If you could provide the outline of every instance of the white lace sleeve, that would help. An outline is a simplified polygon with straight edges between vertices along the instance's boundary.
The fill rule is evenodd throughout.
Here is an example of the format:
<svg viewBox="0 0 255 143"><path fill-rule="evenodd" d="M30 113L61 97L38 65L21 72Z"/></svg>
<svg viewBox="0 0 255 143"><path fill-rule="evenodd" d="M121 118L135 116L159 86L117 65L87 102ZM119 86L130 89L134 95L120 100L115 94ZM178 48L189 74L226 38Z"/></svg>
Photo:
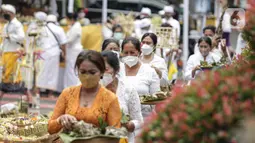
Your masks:
<svg viewBox="0 0 255 143"><path fill-rule="evenodd" d="M155 92L160 91L160 80L155 70L153 68L151 75L152 75L150 81L150 94L154 94Z"/></svg>
<svg viewBox="0 0 255 143"><path fill-rule="evenodd" d="M187 80L191 80L195 78L193 77L192 76L192 72L193 68L197 65L194 64L195 56L193 55L191 55L188 60L187 63L185 71L185 79Z"/></svg>
<svg viewBox="0 0 255 143"><path fill-rule="evenodd" d="M143 123L143 117L141 111L141 105L138 93L137 92L135 89L135 88L132 87L129 93L128 108L131 120L131 122L133 122L135 126L135 129L139 129Z"/></svg>

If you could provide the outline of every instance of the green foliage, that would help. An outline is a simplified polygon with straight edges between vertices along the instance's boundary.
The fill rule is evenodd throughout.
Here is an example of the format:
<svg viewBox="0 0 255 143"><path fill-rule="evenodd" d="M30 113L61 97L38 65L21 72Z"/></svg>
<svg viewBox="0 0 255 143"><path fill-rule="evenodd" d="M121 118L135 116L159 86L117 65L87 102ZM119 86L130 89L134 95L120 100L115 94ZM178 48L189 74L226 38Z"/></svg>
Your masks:
<svg viewBox="0 0 255 143"><path fill-rule="evenodd" d="M100 130L101 130L102 134L104 134L106 130L107 125L108 127L107 121L106 123L102 117L98 117L98 121Z"/></svg>

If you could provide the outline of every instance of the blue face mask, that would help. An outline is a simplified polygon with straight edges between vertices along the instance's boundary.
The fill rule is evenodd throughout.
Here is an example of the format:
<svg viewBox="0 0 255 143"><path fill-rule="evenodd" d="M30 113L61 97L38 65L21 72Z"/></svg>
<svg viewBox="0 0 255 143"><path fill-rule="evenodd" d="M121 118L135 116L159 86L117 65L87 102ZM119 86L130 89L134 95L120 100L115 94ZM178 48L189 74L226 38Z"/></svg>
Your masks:
<svg viewBox="0 0 255 143"><path fill-rule="evenodd" d="M124 38L122 37L124 37L122 32L115 32L113 35L113 36L116 40L120 40Z"/></svg>

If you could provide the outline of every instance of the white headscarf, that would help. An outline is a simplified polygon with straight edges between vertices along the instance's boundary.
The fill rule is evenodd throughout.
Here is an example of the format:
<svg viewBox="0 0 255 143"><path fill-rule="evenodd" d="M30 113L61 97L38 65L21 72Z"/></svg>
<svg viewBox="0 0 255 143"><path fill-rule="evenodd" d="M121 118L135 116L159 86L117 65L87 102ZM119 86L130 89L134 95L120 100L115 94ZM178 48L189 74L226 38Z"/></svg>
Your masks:
<svg viewBox="0 0 255 143"><path fill-rule="evenodd" d="M146 7L143 7L141 10L141 14L146 14L150 16L151 16L151 9Z"/></svg>
<svg viewBox="0 0 255 143"><path fill-rule="evenodd" d="M34 17L40 21L46 21L47 19L47 14L45 12L39 11L40 12L35 12L34 15Z"/></svg>
<svg viewBox="0 0 255 143"><path fill-rule="evenodd" d="M1 7L2 10L12 12L14 14L16 14L16 10L14 6L9 4L3 4Z"/></svg>
<svg viewBox="0 0 255 143"><path fill-rule="evenodd" d="M57 17L54 15L50 14L49 16L48 14L46 21L49 22L55 22L56 24L57 20Z"/></svg>
<svg viewBox="0 0 255 143"><path fill-rule="evenodd" d="M174 8L171 6L165 6L164 9L165 14L166 12L170 13L174 13Z"/></svg>

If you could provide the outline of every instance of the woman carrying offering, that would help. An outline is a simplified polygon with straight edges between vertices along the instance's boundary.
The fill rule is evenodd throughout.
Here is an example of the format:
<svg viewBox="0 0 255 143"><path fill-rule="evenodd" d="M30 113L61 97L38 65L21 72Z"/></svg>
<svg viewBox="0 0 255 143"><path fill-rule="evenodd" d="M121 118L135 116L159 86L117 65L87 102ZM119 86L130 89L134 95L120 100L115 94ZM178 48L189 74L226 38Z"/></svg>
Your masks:
<svg viewBox="0 0 255 143"><path fill-rule="evenodd" d="M208 37L201 37L198 42L199 50L201 52L197 52L197 53L190 56L187 62L187 65L185 71L185 76L186 80L190 80L195 78L195 76L200 72L198 71L202 71L201 67L201 63L204 62L211 64L220 61L220 57L216 56L211 52L212 42L210 38Z"/></svg>
<svg viewBox="0 0 255 143"><path fill-rule="evenodd" d="M160 79L160 86L164 87L168 86L168 75L167 66L164 59L156 55L155 53L157 42L157 36L153 33L147 33L143 35L141 40L142 44L142 45L141 49L142 53L140 60L141 58L142 63L147 64L148 64L153 68L154 68Z"/></svg>
<svg viewBox="0 0 255 143"><path fill-rule="evenodd" d="M63 91L58 99L52 116L48 123L48 133L53 134L59 132L62 128L70 130L73 122L82 120L89 123L99 126L98 118L102 118L109 126L120 127L121 112L117 96L107 89L99 84L100 78L102 78L105 71L105 64L103 58L99 52L88 50L90 51L83 51L79 54L75 63L75 68L78 72L78 76L81 82L81 85L69 87L63 90Z"/></svg>
<svg viewBox="0 0 255 143"><path fill-rule="evenodd" d="M124 76L129 83L132 83L139 95L149 95L153 94L158 91L160 91L160 80L157 74L153 68L152 68L147 64L142 64L142 63L139 59L139 57L141 53L140 47L140 43L138 39L131 37L124 39L123 43L122 44L122 54L123 56L122 61L125 65L123 69ZM143 105L142 106L142 112L143 118L147 117L153 110L155 106Z"/></svg>

